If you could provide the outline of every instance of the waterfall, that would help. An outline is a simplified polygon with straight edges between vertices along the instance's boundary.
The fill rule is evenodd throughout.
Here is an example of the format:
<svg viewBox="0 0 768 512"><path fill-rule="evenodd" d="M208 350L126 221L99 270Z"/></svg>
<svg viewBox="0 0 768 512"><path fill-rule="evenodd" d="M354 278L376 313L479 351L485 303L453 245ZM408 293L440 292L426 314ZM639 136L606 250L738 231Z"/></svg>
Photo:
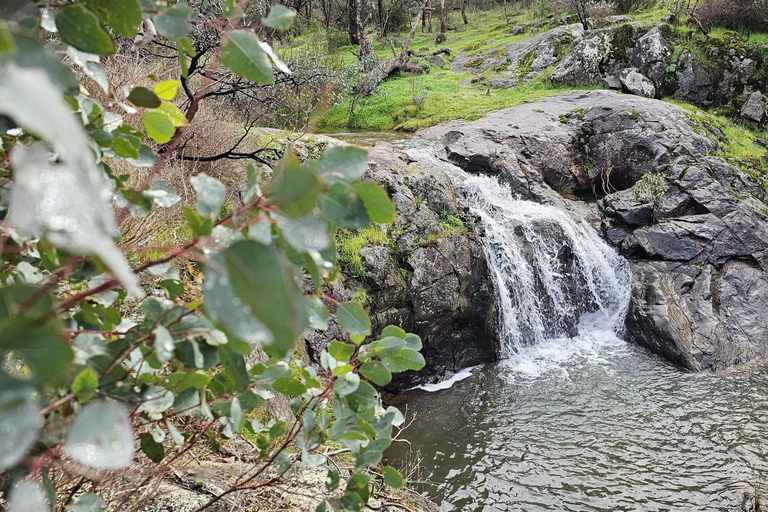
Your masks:
<svg viewBox="0 0 768 512"><path fill-rule="evenodd" d="M515 198L507 186L490 177L474 176L464 180L460 186L466 203L480 219L486 232L488 258L499 297L501 356L508 359L530 347L555 341L560 345L565 345L589 331L608 332L614 340L622 328L630 294L630 274L627 262L604 242L588 222L576 219L561 209Z"/></svg>

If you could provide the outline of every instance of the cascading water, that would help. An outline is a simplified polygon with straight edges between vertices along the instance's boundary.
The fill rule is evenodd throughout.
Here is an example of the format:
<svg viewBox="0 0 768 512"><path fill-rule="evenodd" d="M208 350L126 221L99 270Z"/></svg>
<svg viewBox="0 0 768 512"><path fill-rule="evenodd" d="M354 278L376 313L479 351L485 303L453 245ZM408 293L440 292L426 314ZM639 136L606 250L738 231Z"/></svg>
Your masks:
<svg viewBox="0 0 768 512"><path fill-rule="evenodd" d="M544 344L556 340L564 344L570 338L589 330L616 332L621 330L630 294L630 274L627 262L603 241L587 221L578 221L564 211L551 206L516 199L507 186L490 177L476 176L463 181L461 189L472 212L478 216L485 228L488 258L499 297L501 356L508 358L522 353L531 346Z"/></svg>

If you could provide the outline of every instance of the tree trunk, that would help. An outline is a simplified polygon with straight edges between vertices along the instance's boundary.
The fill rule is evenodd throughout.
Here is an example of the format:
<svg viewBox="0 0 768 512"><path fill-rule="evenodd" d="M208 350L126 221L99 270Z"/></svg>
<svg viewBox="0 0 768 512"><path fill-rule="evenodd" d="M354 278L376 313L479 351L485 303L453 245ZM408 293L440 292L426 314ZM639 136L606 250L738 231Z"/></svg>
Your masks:
<svg viewBox="0 0 768 512"><path fill-rule="evenodd" d="M464 24L468 24L468 21L465 10L466 8L466 0L461 0L461 14Z"/></svg>
<svg viewBox="0 0 768 512"><path fill-rule="evenodd" d="M446 0L440 0L440 33L436 39L437 44L441 44L446 41L446 33L448 28L447 15L447 7Z"/></svg>
<svg viewBox="0 0 768 512"><path fill-rule="evenodd" d="M371 94L385 78L396 71L403 71L415 73L420 73L424 71L420 66L414 65L409 63L410 56L409 51L409 47L417 29L419 24L425 13L429 0L424 0L420 7L418 14L404 43L398 56L394 43L390 38L390 43L394 56L394 58L384 62L370 73L368 80L361 80L356 85L353 89L354 97Z"/></svg>
<svg viewBox="0 0 768 512"><path fill-rule="evenodd" d="M350 44L354 44L356 45L360 43L359 34L358 20L359 16L359 5L358 0L348 0L348 8L349 34Z"/></svg>
<svg viewBox="0 0 768 512"><path fill-rule="evenodd" d="M427 29L427 33L431 33L433 32L432 27L432 10L429 0L427 0L426 5L425 11L423 15L426 19Z"/></svg>

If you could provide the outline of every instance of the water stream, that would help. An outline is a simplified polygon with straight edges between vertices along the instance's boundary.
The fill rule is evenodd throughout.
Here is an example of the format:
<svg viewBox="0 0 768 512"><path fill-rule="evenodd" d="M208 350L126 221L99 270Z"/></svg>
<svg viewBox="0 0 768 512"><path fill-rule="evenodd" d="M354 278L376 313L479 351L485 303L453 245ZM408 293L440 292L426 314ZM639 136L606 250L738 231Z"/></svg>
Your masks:
<svg viewBox="0 0 768 512"><path fill-rule="evenodd" d="M760 488L768 474L768 367L754 367L718 374L685 374L624 340L621 327L628 302L630 277L627 263L600 239L590 226L557 209L514 199L506 188L490 178L472 176L462 186L467 202L485 225L488 257L499 293L503 361L463 374L450 388L431 392L421 389L407 393L401 406L408 416L417 418L402 435L411 444L397 443L387 454L390 463L412 469L422 491L446 511L688 511L737 510L742 493L749 486Z"/></svg>

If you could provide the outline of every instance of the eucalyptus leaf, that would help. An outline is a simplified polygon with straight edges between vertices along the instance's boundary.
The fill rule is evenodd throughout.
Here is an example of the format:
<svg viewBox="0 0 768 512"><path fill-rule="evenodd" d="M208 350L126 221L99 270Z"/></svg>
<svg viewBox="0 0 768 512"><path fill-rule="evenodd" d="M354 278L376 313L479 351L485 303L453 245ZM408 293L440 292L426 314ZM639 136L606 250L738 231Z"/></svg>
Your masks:
<svg viewBox="0 0 768 512"><path fill-rule="evenodd" d="M86 466L99 470L117 470L128 466L132 462L134 451L134 441L133 432L129 418L124 408L116 403L100 401L87 403L77 415L69 430L69 434L64 446L64 453L74 460Z"/></svg>
<svg viewBox="0 0 768 512"><path fill-rule="evenodd" d="M37 483L28 480L24 480L20 482L11 490L8 502L8 512L47 512L50 510L42 488Z"/></svg>
<svg viewBox="0 0 768 512"><path fill-rule="evenodd" d="M252 241L240 241L223 251L233 290L242 303L250 308L250 312L272 332L273 343L265 346L265 350L273 355L281 356L293 349L296 341L308 324L306 308L301 290L298 286L296 277L291 267L286 264L274 249Z"/></svg>
<svg viewBox="0 0 768 512"><path fill-rule="evenodd" d="M36 236L47 234L51 242L79 254L96 254L129 291L139 297L143 296L137 277L131 270L123 254L115 246L112 238L119 235L112 209L109 184L103 172L96 166L87 138L45 73L41 71L21 69L7 63L0 70L0 114L6 114L50 143L64 162L60 164L52 161L52 155L39 143L30 147L18 146L11 153L15 185L11 198L10 223Z"/></svg>
<svg viewBox="0 0 768 512"><path fill-rule="evenodd" d="M278 30L286 30L290 27L296 15L295 12L281 5L274 5L266 18L262 18L262 23L268 27Z"/></svg>
<svg viewBox="0 0 768 512"><path fill-rule="evenodd" d="M271 84L274 80L271 61L268 55L262 48L256 36L251 32L243 30L234 30L229 32L223 37L221 62L234 73L248 80L257 83Z"/></svg>
<svg viewBox="0 0 768 512"><path fill-rule="evenodd" d="M98 15L81 3L67 4L60 8L56 18L56 27L62 40L81 51L89 53L108 55L115 53L116 48L112 37L102 25Z"/></svg>
<svg viewBox="0 0 768 512"><path fill-rule="evenodd" d="M0 472L13 466L23 458L36 439L40 421L38 410L31 390L9 390L0 392Z"/></svg>
<svg viewBox="0 0 768 512"><path fill-rule="evenodd" d="M321 157L318 163L320 170L320 177L324 183L331 185L339 182L352 183L363 175L367 169L368 155L367 151L357 147L351 146L347 147L341 146L335 146L325 151Z"/></svg>
<svg viewBox="0 0 768 512"><path fill-rule="evenodd" d="M204 173L201 173L189 179L197 194L197 198L196 209L200 215L217 217L226 196L226 187L218 180L211 177Z"/></svg>
<svg viewBox="0 0 768 512"><path fill-rule="evenodd" d="M363 335L367 335L371 333L371 324L367 314L363 308L357 302L348 302L337 305L336 314L339 324L343 329L352 334Z"/></svg>

